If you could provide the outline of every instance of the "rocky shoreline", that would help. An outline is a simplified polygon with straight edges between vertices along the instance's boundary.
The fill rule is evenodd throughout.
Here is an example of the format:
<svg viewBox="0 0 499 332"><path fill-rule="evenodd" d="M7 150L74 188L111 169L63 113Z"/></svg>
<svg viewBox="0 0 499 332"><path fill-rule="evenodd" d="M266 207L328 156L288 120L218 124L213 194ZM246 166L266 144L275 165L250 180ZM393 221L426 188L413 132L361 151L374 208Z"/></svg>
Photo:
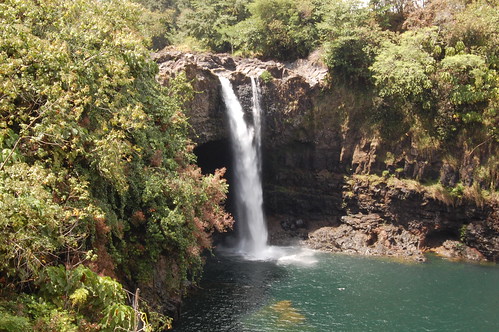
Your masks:
<svg viewBox="0 0 499 332"><path fill-rule="evenodd" d="M373 176L354 176L350 182L352 186L344 192L344 214L334 221L310 221L284 216L269 219L269 227L272 244L279 245L301 244L310 248L323 251L371 256L391 256L419 262L425 261L425 253L432 252L449 259L474 262L497 261L498 253L497 249L485 250L486 256L476 248L465 243L466 238L473 234L477 243L492 243L489 248L497 248L497 235L489 236L495 231L489 227L494 224L494 217L490 215L490 209L477 207L473 202L460 202L460 206L448 207L445 202L431 196L431 192L424 188L412 188L402 180L393 181ZM462 214L462 227L457 227L455 214ZM403 197L413 197L408 201ZM479 223L483 218L485 222Z"/></svg>

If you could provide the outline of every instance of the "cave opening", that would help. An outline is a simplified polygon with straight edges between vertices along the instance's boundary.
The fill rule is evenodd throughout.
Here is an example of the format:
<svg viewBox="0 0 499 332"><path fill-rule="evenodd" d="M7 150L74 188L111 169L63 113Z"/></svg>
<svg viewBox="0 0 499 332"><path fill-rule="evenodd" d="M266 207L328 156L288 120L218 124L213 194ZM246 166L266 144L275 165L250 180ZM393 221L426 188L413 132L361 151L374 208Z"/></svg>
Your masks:
<svg viewBox="0 0 499 332"><path fill-rule="evenodd" d="M223 167L227 168L226 178L230 175L231 166L232 162L232 154L230 145L230 141L227 139L222 139L214 141L210 141L206 143L200 144L195 147L194 152L197 158L197 164L201 169L203 174L213 174L215 170Z"/></svg>
<svg viewBox="0 0 499 332"><path fill-rule="evenodd" d="M232 151L229 139L221 139L219 140L211 141L195 146L194 153L197 158L197 164L201 169L203 174L214 174L216 169L227 168L224 177L227 181L229 188L225 205L225 209L235 217L235 202L233 190L234 177L233 172L233 160Z"/></svg>
<svg viewBox="0 0 499 332"><path fill-rule="evenodd" d="M428 248L435 248L440 246L447 240L459 240L459 234L456 229L448 228L442 229L436 229L431 231L427 234L423 245Z"/></svg>

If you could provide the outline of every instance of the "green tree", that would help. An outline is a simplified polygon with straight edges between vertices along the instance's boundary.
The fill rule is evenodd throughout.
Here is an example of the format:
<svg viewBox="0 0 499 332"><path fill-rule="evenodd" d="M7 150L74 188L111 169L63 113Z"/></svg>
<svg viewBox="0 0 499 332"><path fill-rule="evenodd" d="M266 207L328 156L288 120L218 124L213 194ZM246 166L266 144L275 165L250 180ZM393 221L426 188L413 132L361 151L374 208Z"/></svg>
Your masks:
<svg viewBox="0 0 499 332"><path fill-rule="evenodd" d="M496 71L488 67L484 58L477 55L467 54L448 55L440 62L438 73L435 78L439 100L439 117L437 121L441 135L447 137L462 126L469 127L484 126L483 130L491 137L497 137L498 132L497 125L498 117L497 113L498 87L499 78Z"/></svg>
<svg viewBox="0 0 499 332"><path fill-rule="evenodd" d="M158 256L167 256L174 272L168 289L172 294L183 288L185 279L198 280L201 264L200 252L210 247L210 234L215 230L224 231L233 221L220 205L224 199L227 188L221 172L205 177L194 164L193 148L187 137L187 123L182 106L193 92L183 75L171 80L169 86L163 87L156 82L157 66L150 58L143 7L124 1L70 0L24 1L8 0L0 3L0 152L0 231L0 269L6 289L17 293L29 288L36 301L47 301L46 309L61 318L61 324L74 324L78 312L68 309L69 303L59 303L40 288L37 280L63 262L71 275L83 263L99 273L115 277L119 275L131 285L149 279ZM96 311L117 310L127 317L131 309L120 300L103 308L93 305L84 316L89 323L107 326ZM80 287L71 295L76 302L83 301L89 289ZM140 270L130 274L130 265L140 260ZM53 278L48 277L46 287L56 288ZM129 324L119 316L112 324ZM5 324L26 324L14 319Z"/></svg>
<svg viewBox="0 0 499 332"><path fill-rule="evenodd" d="M446 32L447 42L449 46L455 46L459 41L465 45L467 52L485 57L488 64L494 69L499 68L499 51L497 46L499 43L499 4L495 1L485 1L474 1L468 4L462 11L458 11L455 15L455 19L446 28Z"/></svg>
<svg viewBox="0 0 499 332"><path fill-rule="evenodd" d="M394 31L403 31L405 21L408 16L419 7L419 2L412 0L371 0L369 3L375 15L376 20L383 29L388 29Z"/></svg>
<svg viewBox="0 0 499 332"><path fill-rule="evenodd" d="M311 1L281 0L262 1L264 0L257 0L248 5L251 16L233 27L230 32L231 38L236 49L248 54L252 53L267 58L273 58L283 60L289 60L307 56L310 51L316 46L317 40L317 34L315 26L315 4Z"/></svg>
<svg viewBox="0 0 499 332"><path fill-rule="evenodd" d="M408 32L401 34L397 43L389 42L385 43L381 51L372 66L373 76L376 86L379 91L380 96L392 98L401 104L414 101L423 101L421 97L425 91L431 88L433 84L430 75L435 72L436 61L432 55L433 52L438 52L438 37L434 29L427 29L414 32Z"/></svg>
<svg viewBox="0 0 499 332"><path fill-rule="evenodd" d="M373 63L382 42L388 37L388 33L382 32L378 25L372 19L372 15L368 8L362 6L362 2L345 0L343 1L325 2L318 5L317 16L321 19L318 19L317 27L324 51L324 60L330 71L333 81L346 84L367 85L371 84L371 73L369 68Z"/></svg>
<svg viewBox="0 0 499 332"><path fill-rule="evenodd" d="M436 29L427 28L414 31L409 31L399 35L395 40L385 42L371 67L375 87L378 98L372 117L378 126L382 135L387 139L396 141L404 137L410 132L421 141L429 141L428 135L432 136L433 128L432 120L435 110L435 99L431 91L435 84L432 78L436 70L437 62L435 58L440 52L439 39Z"/></svg>
<svg viewBox="0 0 499 332"><path fill-rule="evenodd" d="M249 13L246 7L250 0L211 0L207 1L195 0L191 0L188 7L184 7L177 18L177 24L179 28L179 36L176 37L182 41L186 37L191 37L198 41L202 47L218 52L226 52L232 50L233 38L228 30L232 26L248 17Z"/></svg>

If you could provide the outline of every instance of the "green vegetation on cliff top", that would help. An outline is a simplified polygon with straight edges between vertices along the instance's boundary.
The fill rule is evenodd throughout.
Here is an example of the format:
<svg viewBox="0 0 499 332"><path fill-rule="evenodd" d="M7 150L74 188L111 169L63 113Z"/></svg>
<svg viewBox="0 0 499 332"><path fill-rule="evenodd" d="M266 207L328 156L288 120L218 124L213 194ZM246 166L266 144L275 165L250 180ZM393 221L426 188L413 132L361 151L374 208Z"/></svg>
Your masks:
<svg viewBox="0 0 499 332"><path fill-rule="evenodd" d="M193 89L181 76L162 88L156 81L157 65L151 61L144 30L149 26L142 19L144 13L140 6L123 1L71 0L24 1L8 0L0 3L0 206L0 331L94 331L133 330L142 323L145 330L158 329L171 321L141 301L134 307L130 306L129 297L118 280L133 288L148 284L161 257L167 258L165 292L173 296L185 287L185 280L197 281L202 265L200 251L210 247L210 234L215 229L222 231L231 224L231 219L219 204L224 200L227 188L221 172L208 176L201 175L192 152L192 145L186 137L187 123L182 108Z"/></svg>
<svg viewBox="0 0 499 332"><path fill-rule="evenodd" d="M368 3L355 0L276 0L210 1L186 0L182 1L163 1L163 8L170 9L169 42L179 49L204 50L288 61L305 57L318 49L323 62L329 69L332 93L346 86L353 94L370 100L357 114L355 128L364 127L375 131L385 144L399 145L410 139L410 145L425 155L443 154L442 160L456 170L467 166L476 169L472 179L464 180L468 186L474 183L484 189L497 190L499 183L499 113L499 52L499 10L497 1L432 0L423 2L408 0L373 0ZM144 4L153 8L151 1L139 0Z"/></svg>

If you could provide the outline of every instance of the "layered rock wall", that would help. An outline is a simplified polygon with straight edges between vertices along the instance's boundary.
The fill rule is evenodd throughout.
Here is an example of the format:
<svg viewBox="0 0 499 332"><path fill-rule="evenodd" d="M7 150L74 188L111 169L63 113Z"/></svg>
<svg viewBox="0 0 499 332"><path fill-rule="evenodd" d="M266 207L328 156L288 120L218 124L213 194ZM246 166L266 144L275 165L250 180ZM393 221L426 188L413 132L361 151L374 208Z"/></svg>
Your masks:
<svg viewBox="0 0 499 332"><path fill-rule="evenodd" d="M438 180L446 185L454 185L458 180L464 183L472 176L464 168L459 170L444 162L438 152L429 155L415 149L410 136L394 145L383 142L369 126L365 126L365 116L369 110L369 96L356 95L341 88L326 89L321 83L328 72L316 61L303 61L287 64L232 57L228 55L196 54L164 51L154 55L160 66L159 80L165 82L183 70L197 92L187 109L192 131L191 136L203 154L218 153L217 157L204 159L227 160L220 154L227 153L228 128L217 75L223 75L230 78L237 94L247 112L246 116L251 117L251 93L250 76L258 77L262 88L264 115L262 132L263 136L263 180L265 209L268 216L271 239L280 242L298 237L305 237L309 245L315 248L375 255L409 256L421 261L423 249L441 246L447 239L463 244L452 255L499 260L499 218L496 202L485 203L441 195L412 181L399 179L427 179ZM302 220L300 229L289 227L290 221ZM206 169L228 165L205 163ZM448 241L447 248L455 247Z"/></svg>

